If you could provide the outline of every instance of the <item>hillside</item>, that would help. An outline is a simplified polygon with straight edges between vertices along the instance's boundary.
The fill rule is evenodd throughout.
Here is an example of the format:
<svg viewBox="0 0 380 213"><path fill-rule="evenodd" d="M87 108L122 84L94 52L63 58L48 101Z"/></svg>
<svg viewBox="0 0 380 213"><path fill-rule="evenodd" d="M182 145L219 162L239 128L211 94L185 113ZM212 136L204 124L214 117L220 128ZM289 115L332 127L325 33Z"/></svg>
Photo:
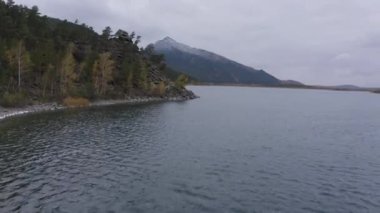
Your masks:
<svg viewBox="0 0 380 213"><path fill-rule="evenodd" d="M171 38L167 37L162 40L158 41L154 44L154 48L157 53L163 54L169 67L182 72L202 82L215 83L249 84L270 85L277 85L281 83L278 79L262 70L258 70L238 63L217 54L200 49L193 48L178 42Z"/></svg>
<svg viewBox="0 0 380 213"><path fill-rule="evenodd" d="M78 97L91 100L98 99L116 99L131 96L183 96L190 95L185 89L186 77L166 68L163 58L138 46L142 38L133 32L128 32L124 30L117 30L115 34L110 27L106 27L101 34L96 33L93 29L85 24L74 23L41 15L37 6L30 8L21 5L17 5L12 1L0 1L0 104L7 106L16 106L38 101L61 100L68 97ZM172 81L178 78L177 82Z"/></svg>

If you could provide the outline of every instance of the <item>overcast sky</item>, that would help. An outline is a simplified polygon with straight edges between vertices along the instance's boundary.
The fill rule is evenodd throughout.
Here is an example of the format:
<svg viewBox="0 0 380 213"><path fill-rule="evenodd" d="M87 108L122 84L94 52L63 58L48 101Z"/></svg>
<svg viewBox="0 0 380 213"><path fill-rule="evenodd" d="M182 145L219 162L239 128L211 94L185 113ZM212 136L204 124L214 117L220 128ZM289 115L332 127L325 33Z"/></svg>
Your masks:
<svg viewBox="0 0 380 213"><path fill-rule="evenodd" d="M78 20L92 26L98 31L109 25L115 30L120 28L129 31L135 31L142 36L144 45L161 39L166 36L191 46L208 50L222 55L255 68L263 69L281 79L291 79L310 84L335 85L348 84L354 84L362 86L380 86L380 0L375 0L16 0L16 4L37 5L43 14L73 21Z"/></svg>

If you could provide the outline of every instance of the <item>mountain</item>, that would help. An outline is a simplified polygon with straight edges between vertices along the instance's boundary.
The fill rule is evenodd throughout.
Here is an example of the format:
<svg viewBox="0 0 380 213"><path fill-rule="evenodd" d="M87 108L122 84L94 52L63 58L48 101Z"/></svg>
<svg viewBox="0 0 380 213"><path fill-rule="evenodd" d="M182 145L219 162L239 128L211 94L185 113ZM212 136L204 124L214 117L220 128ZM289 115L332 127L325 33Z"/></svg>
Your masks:
<svg viewBox="0 0 380 213"><path fill-rule="evenodd" d="M277 85L281 84L280 80L262 70L257 70L253 68L246 66L224 57L208 51L191 47L187 45L180 43L169 37L167 37L162 40L158 41L154 44L154 48L157 53L163 54L169 67L182 72L202 82L214 83L241 84Z"/></svg>
<svg viewBox="0 0 380 213"><path fill-rule="evenodd" d="M337 89L348 90L358 90L363 89L359 87L354 85L340 85L336 86L332 86Z"/></svg>

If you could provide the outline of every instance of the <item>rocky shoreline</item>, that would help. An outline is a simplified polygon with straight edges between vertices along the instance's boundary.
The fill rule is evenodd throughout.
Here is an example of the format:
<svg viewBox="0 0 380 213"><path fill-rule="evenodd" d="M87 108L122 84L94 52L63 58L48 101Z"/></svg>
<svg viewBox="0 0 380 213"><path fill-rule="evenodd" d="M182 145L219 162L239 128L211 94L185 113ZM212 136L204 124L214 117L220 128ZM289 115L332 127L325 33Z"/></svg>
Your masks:
<svg viewBox="0 0 380 213"><path fill-rule="evenodd" d="M168 102L184 101L199 98L192 93L185 96L165 97L129 97L125 99L111 100L100 100L89 103L91 104L87 108L94 107L98 107L116 105L126 105L146 103L161 102L170 101ZM57 103L45 103L41 104L30 105L25 107L19 108L6 108L0 107L0 121L9 118L23 115L36 113L53 111L69 109L69 108Z"/></svg>
<svg viewBox="0 0 380 213"><path fill-rule="evenodd" d="M20 108L6 108L0 107L0 120L3 120L7 118L23 115L28 114L41 112L54 111L58 110L65 109L65 107L56 103L45 103L43 104L37 104L24 107Z"/></svg>

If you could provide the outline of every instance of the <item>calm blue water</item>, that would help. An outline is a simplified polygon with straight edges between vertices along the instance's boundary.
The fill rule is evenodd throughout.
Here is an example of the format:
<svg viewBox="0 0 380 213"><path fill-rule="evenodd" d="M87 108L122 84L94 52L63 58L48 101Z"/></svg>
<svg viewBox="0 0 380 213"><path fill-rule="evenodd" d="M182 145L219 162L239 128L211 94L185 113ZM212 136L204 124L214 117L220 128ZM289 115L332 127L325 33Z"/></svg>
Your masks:
<svg viewBox="0 0 380 213"><path fill-rule="evenodd" d="M368 93L259 88L217 87L190 87L201 99L178 103L160 103L147 105L107 107L97 109L68 111L34 115L0 122L0 212L376 212L380 212L380 95Z"/></svg>

